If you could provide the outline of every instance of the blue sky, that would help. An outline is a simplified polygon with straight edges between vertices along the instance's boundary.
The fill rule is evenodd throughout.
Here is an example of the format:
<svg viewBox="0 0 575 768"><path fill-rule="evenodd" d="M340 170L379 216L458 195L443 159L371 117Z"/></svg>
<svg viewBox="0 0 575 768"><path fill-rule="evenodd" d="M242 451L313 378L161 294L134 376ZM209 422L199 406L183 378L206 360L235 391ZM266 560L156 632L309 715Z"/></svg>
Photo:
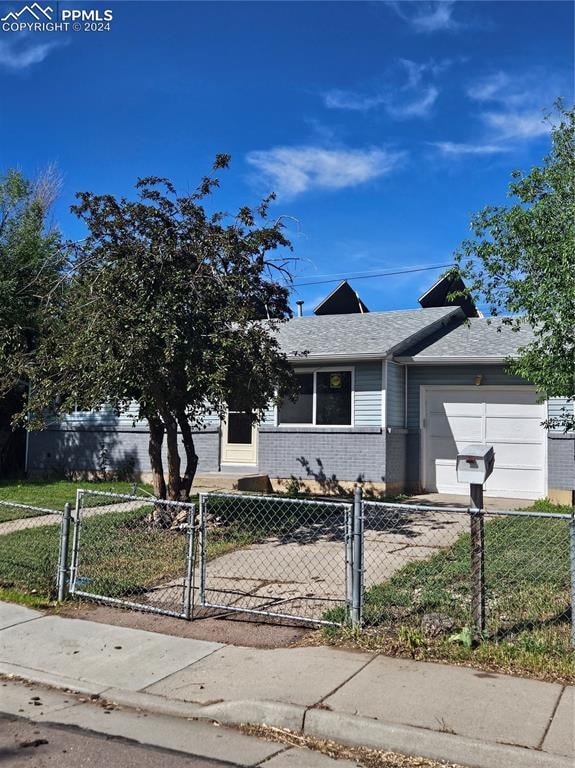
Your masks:
<svg viewBox="0 0 575 768"><path fill-rule="evenodd" d="M52 9L112 9L114 18L109 32L33 32L22 34L0 31L0 169L17 166L29 175L54 162L65 179L54 217L68 238L82 238L82 226L67 212L77 190L130 195L135 178L151 174L171 177L183 191L193 188L218 151L232 154L232 164L213 203L230 212L274 189L279 194L271 215L284 216L297 258L294 298L303 298L306 312L337 283L307 285L324 279L449 263L454 249L468 233L470 215L484 205L504 202L510 171L538 163L549 146L548 130L541 117L559 95L572 102L573 4L569 2L171 2L51 3ZM442 270L350 280L372 311L411 307ZM0 1L0 18L24 4Z"/></svg>

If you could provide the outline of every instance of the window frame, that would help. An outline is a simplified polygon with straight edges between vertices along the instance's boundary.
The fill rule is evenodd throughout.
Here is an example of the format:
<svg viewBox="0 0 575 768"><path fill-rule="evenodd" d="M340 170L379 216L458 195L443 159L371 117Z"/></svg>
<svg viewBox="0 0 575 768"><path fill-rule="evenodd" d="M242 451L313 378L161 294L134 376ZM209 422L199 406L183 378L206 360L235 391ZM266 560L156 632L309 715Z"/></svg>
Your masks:
<svg viewBox="0 0 575 768"><path fill-rule="evenodd" d="M313 374L312 415L312 423L280 423L280 405L276 406L276 410L275 427L280 428L337 429L350 429L355 427L355 366L351 365L335 365L310 368L294 368L294 374ZM347 372L351 372L351 424L316 424L317 412L317 374L321 372L328 373Z"/></svg>

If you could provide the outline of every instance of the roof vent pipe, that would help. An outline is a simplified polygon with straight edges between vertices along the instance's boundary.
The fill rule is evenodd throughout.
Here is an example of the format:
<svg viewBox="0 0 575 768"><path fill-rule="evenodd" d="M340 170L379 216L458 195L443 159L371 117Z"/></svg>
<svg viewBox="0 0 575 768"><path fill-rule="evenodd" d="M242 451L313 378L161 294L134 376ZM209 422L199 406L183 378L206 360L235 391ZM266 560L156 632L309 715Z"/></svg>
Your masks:
<svg viewBox="0 0 575 768"><path fill-rule="evenodd" d="M297 309L297 316L302 318L303 314L303 307L304 301L302 300L298 300L296 301Z"/></svg>

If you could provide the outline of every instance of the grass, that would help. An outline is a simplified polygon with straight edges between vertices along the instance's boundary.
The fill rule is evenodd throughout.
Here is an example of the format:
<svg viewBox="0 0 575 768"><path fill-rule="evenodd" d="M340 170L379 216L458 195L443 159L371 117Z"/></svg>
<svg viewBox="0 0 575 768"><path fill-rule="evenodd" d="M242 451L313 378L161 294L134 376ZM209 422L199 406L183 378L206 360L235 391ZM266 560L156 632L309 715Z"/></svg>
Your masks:
<svg viewBox="0 0 575 768"><path fill-rule="evenodd" d="M26 480L5 480L0 482L0 501L7 501L38 506L57 511L62 511L66 502L75 505L76 491L79 487L101 491L129 494L133 492L134 484L127 482L88 481L74 482L62 480L47 481L41 480L36 481ZM0 523L12 520L36 516L38 513L34 511L0 506ZM151 486L144 485L139 487L151 491Z"/></svg>
<svg viewBox="0 0 575 768"><path fill-rule="evenodd" d="M151 589L175 583L181 584L185 573L187 553L187 538L181 531L160 529L149 524L148 517L153 505L147 504L140 507L83 518L81 526L78 586L80 590L115 598L124 598L140 602L154 599L154 593L147 594ZM319 537L326 526L333 527L334 508L330 506L303 505L284 499L254 505L253 499L211 497L209 504L210 527L208 531L207 558L211 559L264 540L272 535L279 538L297 536L301 527ZM46 525L0 535L0 596L2 590L46 600L54 599L55 577L58 558L59 525ZM175 591L158 597L173 600L179 599ZM92 507L98 497L91 497L85 503Z"/></svg>
<svg viewBox="0 0 575 768"><path fill-rule="evenodd" d="M490 520L485 526L485 572L487 629L484 637L474 636L472 645L464 643L471 627L470 535L466 532L451 546L422 561L410 562L385 581L367 590L364 606L365 631L351 634L348 629L327 629L323 634L332 643L348 643L399 655L466 663L560 680L575 680L575 652L571 646L571 613L568 520L523 517L502 517ZM430 613L437 613L453 622L453 630L434 638L426 637L421 620ZM535 509L569 515L573 510L568 507L557 507L547 502L537 502Z"/></svg>

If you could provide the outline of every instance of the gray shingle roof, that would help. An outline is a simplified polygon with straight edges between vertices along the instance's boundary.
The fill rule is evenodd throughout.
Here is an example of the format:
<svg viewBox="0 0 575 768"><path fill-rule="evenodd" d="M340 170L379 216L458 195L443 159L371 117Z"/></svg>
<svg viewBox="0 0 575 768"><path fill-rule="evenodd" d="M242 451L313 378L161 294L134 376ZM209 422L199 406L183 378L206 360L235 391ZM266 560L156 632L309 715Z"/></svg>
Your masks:
<svg viewBox="0 0 575 768"><path fill-rule="evenodd" d="M281 325L277 332L282 350L289 356L308 351L308 358L321 357L347 357L352 358L384 356L416 341L422 333L427 334L440 325L461 314L461 309L452 307L435 308L361 314L332 315L297 317Z"/></svg>
<svg viewBox="0 0 575 768"><path fill-rule="evenodd" d="M502 323L502 318L471 318L467 321L456 320L398 354L399 359L411 358L416 362L424 362L439 359L443 360L472 358L501 359L516 355L518 348L530 343L534 337L532 328L525 323L521 325L519 331L513 331L511 326Z"/></svg>

